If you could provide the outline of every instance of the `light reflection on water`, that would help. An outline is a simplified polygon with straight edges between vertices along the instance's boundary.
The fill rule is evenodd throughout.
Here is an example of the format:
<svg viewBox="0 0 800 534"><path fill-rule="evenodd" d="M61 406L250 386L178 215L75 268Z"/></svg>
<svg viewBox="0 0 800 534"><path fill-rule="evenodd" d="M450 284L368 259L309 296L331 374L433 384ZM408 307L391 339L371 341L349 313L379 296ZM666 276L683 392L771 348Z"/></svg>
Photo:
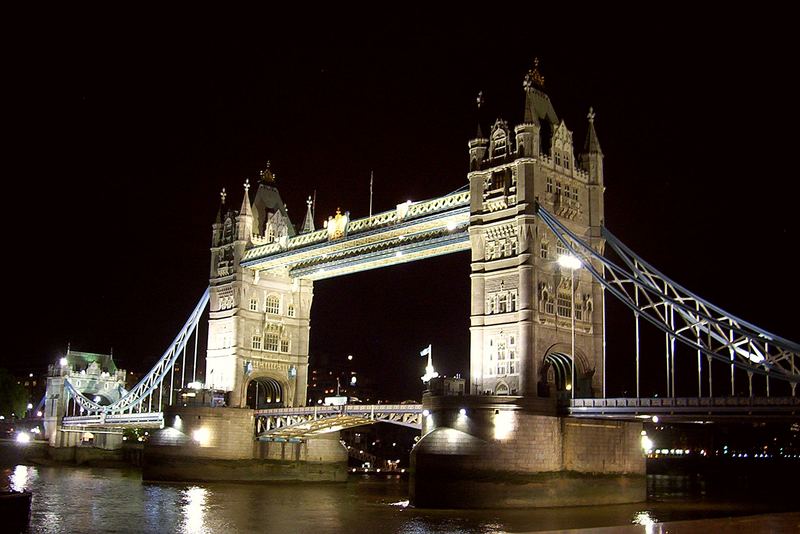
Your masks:
<svg viewBox="0 0 800 534"><path fill-rule="evenodd" d="M648 502L645 509L641 504L590 507L514 510L422 510L408 506L406 480L381 480L356 478L345 484L202 484L180 485L142 483L139 470L17 466L6 471L4 483L16 489L26 488L34 492L31 532L176 532L187 533L292 532L318 534L341 532L395 532L399 533L462 532L480 533L547 530L638 524L644 526L647 533L657 533L662 522L693 518L769 512L766 508L743 507L742 503L721 503L682 501Z"/></svg>

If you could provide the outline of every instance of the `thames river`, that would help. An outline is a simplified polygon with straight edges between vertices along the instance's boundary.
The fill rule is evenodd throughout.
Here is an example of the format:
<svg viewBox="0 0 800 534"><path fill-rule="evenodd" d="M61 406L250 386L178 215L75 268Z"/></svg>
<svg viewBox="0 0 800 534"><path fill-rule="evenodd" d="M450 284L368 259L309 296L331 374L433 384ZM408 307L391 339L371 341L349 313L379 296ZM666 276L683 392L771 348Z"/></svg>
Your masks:
<svg viewBox="0 0 800 534"><path fill-rule="evenodd" d="M641 504L586 507L515 510L421 510L408 506L406 479L357 477L344 484L159 484L143 483L139 470L77 467L48 467L17 465L3 470L3 483L15 489L28 489L34 493L29 532L56 533L130 532L165 533L227 533L242 532L329 533L519 532L644 524L651 533L652 526L668 521L780 512L791 509L787 504L757 504L752 499L718 500L704 498L702 483L682 477L661 476L649 478L650 501Z"/></svg>

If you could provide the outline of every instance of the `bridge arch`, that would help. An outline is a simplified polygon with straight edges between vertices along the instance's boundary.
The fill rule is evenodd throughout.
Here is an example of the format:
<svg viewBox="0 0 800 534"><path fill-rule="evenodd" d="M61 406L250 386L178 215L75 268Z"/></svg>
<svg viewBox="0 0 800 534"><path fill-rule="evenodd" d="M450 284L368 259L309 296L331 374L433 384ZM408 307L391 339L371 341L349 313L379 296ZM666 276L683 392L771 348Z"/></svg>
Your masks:
<svg viewBox="0 0 800 534"><path fill-rule="evenodd" d="M551 346L546 352L539 367L539 382L538 386L539 396L571 396L571 389L575 387L575 397L593 397L592 380L595 370L590 367L585 354L577 348L575 352L575 384L572 384L572 359L571 355L572 349L570 345L560 343Z"/></svg>
<svg viewBox="0 0 800 534"><path fill-rule="evenodd" d="M252 409L259 409L283 407L289 404L289 391L288 382L283 381L268 373L263 373L250 376L245 386L244 393L244 404Z"/></svg>

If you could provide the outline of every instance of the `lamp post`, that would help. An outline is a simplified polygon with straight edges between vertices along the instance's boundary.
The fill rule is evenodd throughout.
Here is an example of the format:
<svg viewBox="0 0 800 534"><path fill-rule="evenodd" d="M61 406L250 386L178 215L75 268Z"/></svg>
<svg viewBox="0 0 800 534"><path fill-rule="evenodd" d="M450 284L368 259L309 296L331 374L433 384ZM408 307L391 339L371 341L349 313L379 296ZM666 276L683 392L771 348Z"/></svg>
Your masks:
<svg viewBox="0 0 800 534"><path fill-rule="evenodd" d="M575 319L574 288L574 271L582 266L581 261L575 256L569 254L567 255L561 255L558 260L559 266L570 269L571 277L571 291L570 295L571 305L571 387L571 398L574 399L576 387L575 378Z"/></svg>

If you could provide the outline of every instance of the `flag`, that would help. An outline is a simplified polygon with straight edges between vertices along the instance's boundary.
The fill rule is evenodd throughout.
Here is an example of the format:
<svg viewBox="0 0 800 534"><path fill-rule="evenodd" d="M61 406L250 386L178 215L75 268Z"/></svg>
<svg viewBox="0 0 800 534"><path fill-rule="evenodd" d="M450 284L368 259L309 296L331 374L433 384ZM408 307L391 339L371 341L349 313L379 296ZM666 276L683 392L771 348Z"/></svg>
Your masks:
<svg viewBox="0 0 800 534"><path fill-rule="evenodd" d="M431 354L431 345L429 345L429 346L421 351L420 354L421 357L427 356Z"/></svg>

